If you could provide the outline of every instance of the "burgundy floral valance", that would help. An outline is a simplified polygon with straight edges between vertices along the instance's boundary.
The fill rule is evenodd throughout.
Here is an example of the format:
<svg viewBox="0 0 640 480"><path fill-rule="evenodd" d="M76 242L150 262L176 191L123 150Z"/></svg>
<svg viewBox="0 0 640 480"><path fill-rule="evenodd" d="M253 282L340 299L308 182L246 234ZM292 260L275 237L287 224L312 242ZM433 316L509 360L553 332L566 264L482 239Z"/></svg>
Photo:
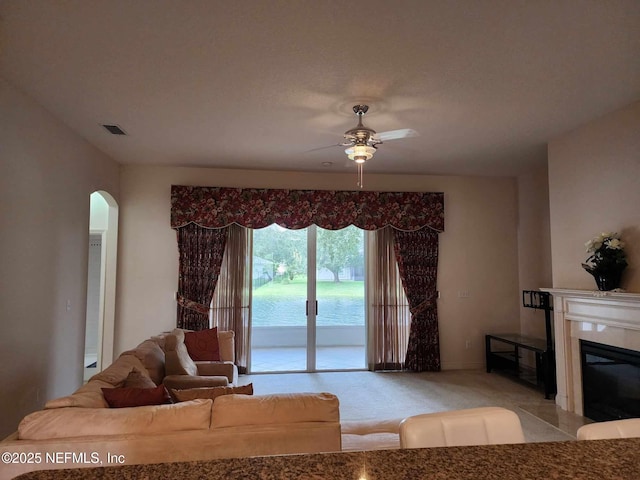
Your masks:
<svg viewBox="0 0 640 480"><path fill-rule="evenodd" d="M221 187L177 186L171 188L171 227L175 229L191 223L210 228L220 228L235 223L253 229L262 228L275 223L288 229L300 229L314 224L322 228L336 230L352 225L365 230L375 230L389 225L399 230L412 231L427 227L440 232L444 230L444 193L303 190L222 188Z"/></svg>

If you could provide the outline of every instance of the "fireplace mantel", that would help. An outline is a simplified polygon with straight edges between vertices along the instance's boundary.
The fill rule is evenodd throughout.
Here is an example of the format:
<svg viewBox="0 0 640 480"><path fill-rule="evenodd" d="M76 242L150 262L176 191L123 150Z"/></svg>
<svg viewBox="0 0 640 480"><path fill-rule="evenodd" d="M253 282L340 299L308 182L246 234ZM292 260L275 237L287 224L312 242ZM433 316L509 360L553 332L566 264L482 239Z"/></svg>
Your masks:
<svg viewBox="0 0 640 480"><path fill-rule="evenodd" d="M636 293L594 291L548 288L540 289L554 296L554 334L555 344L557 388L556 403L562 408L580 415L583 415L582 394L582 381L579 340L583 339L594 342L633 350L640 351L640 294Z"/></svg>

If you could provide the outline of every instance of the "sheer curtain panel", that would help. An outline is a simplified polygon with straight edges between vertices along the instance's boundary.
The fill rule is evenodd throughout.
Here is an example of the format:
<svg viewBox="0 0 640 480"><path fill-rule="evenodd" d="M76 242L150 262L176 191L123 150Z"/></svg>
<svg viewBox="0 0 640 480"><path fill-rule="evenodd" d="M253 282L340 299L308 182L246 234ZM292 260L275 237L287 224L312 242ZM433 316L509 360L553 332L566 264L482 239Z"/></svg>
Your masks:
<svg viewBox="0 0 640 480"><path fill-rule="evenodd" d="M369 233L369 283L368 287L370 308L368 319L369 340L368 345L368 362L370 370L403 370L406 354L410 321L409 306L400 279L394 249L394 230L389 227Z"/></svg>
<svg viewBox="0 0 640 480"><path fill-rule="evenodd" d="M212 326L217 326L219 330L233 330L235 334L235 362L238 367L239 373L246 373L250 351L250 293L251 289L250 254L250 233L247 229L236 224L228 226L229 233L219 280L216 287L211 304L211 320Z"/></svg>

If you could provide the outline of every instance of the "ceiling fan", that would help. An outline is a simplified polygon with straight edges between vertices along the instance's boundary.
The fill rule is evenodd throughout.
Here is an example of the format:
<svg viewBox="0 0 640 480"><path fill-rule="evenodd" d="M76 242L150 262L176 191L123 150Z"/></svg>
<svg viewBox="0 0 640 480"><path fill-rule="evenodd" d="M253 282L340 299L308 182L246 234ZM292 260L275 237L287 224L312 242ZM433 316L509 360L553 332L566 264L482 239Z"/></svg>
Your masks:
<svg viewBox="0 0 640 480"><path fill-rule="evenodd" d="M356 127L348 130L344 133L344 141L336 146L346 147L345 152L350 160L355 162L358 169L358 177L357 184L359 188L363 188L363 166L366 161L371 159L375 153L377 148L385 141L417 136L417 131L410 129L402 129L383 132L379 133L363 124L363 117L369 109L369 105L359 104L353 106L353 110L358 118L358 123Z"/></svg>

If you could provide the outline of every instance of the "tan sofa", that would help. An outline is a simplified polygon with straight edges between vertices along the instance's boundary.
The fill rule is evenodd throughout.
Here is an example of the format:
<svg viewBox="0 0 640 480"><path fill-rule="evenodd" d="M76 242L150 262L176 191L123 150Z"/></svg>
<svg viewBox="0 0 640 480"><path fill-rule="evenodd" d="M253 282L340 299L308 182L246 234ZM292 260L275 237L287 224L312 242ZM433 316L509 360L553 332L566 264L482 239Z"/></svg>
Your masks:
<svg viewBox="0 0 640 480"><path fill-rule="evenodd" d="M133 367L159 384L164 377L164 352L162 348L166 335L145 341L133 350L124 353L110 366L70 396L48 401L44 409L26 416L19 425L17 432L0 443L0 452L6 452L16 460L0 465L0 478L9 478L28 471L50 469L89 467L98 465L131 464L204 460L216 458L337 451L341 450L341 433L338 398L329 393L311 393L264 395L226 395L213 400L201 399L173 404L109 409L100 389L121 386Z"/></svg>

